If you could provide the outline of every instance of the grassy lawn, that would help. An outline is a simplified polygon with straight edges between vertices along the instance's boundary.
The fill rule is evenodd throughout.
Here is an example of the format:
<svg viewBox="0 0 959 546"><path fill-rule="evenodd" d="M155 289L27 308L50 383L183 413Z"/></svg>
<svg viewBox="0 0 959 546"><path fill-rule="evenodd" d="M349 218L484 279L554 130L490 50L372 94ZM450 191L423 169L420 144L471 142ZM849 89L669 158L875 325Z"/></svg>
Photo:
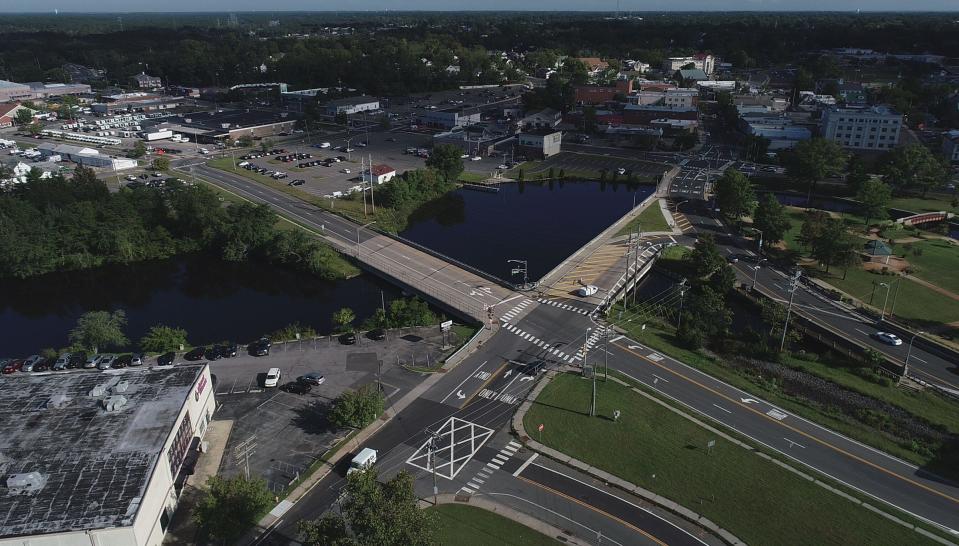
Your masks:
<svg viewBox="0 0 959 546"><path fill-rule="evenodd" d="M907 280L897 281L899 285L899 293L895 300L894 315L921 324L935 323L944 324L959 320L959 301L946 297L926 287ZM871 273L862 269L850 268L844 281L841 272L831 272L829 276L822 277L824 281L868 304L874 283L884 282L891 285L891 290L887 312L892 308L896 277ZM871 305L878 309L882 308L886 295L886 288L878 285ZM952 272L953 282L956 273Z"/></svg>
<svg viewBox="0 0 959 546"><path fill-rule="evenodd" d="M464 171L459 175L458 180L461 182L471 183L474 182L480 182L484 181L489 178L489 174Z"/></svg>
<svg viewBox="0 0 959 546"><path fill-rule="evenodd" d="M959 212L959 209L953 207L951 198L939 197L930 197L926 198L916 197L898 197L892 199L890 203L890 208L895 208L919 213L944 211L951 212Z"/></svg>
<svg viewBox="0 0 959 546"><path fill-rule="evenodd" d="M649 206L640 213L637 217L633 219L616 234L619 236L634 232L638 225L643 232L654 232L671 231L663 215L658 201L653 201Z"/></svg>
<svg viewBox="0 0 959 546"><path fill-rule="evenodd" d="M463 546L551 546L559 544L559 542L530 528L492 512L471 506L456 504L443 504L426 509L436 515L438 522L435 538L437 544Z"/></svg>
<svg viewBox="0 0 959 546"><path fill-rule="evenodd" d="M950 243L941 239L929 239L913 243L895 245L893 249L894 253L905 258L913 267L913 275L959 295L959 246ZM914 254L916 250L921 251L919 255Z"/></svg>
<svg viewBox="0 0 959 546"><path fill-rule="evenodd" d="M539 396L524 420L527 430L544 423L543 443L673 500L707 517L749 544L775 545L780 544L892 545L932 543L912 531L887 520L727 441L615 382L597 383L599 418L591 418L586 415L590 397L590 382L573 375L559 375ZM612 421L611 413L619 409L622 415L617 423ZM707 453L706 443L716 440L715 446Z"/></svg>
<svg viewBox="0 0 959 546"><path fill-rule="evenodd" d="M675 329L651 322L643 330L642 321L630 322L625 315L622 320L613 320L617 325L628 331L630 337L657 351L670 356L736 387L757 395L786 410L854 439L918 465L927 465L931 460L906 445L866 424L824 406L812 403L807 399L791 396L783 392L777 383L768 381L762 376L729 366L719 358L678 346L674 338ZM783 362L788 365L803 369L840 385L901 407L914 415L926 418L953 431L959 431L956 414L957 404L930 393L905 393L894 387L885 387L825 362L815 363L797 360ZM609 316L614 319L618 316L619 306L615 306Z"/></svg>

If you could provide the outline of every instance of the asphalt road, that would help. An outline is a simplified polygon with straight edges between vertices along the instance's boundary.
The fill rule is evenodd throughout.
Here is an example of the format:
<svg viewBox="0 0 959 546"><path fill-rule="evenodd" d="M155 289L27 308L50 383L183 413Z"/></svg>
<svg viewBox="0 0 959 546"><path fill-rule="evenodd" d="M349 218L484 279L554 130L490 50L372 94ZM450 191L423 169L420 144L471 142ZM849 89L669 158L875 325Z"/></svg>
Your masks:
<svg viewBox="0 0 959 546"><path fill-rule="evenodd" d="M893 346L880 342L873 335L883 330L882 325L865 316L858 314L836 304L823 294L800 283L793 297L793 311L824 326L842 338L852 340L887 355L895 362L904 363L908 350L909 338L901 346ZM909 357L910 375L916 376L925 381L959 392L959 363L929 352L915 344ZM697 233L712 233L725 254L753 253L752 242L731 235L720 221L710 216L700 204L692 201L680 208ZM734 265L741 281L751 284L755 274L758 288L768 295L787 304L791 296L789 275L765 263L756 271L753 263L742 260Z"/></svg>

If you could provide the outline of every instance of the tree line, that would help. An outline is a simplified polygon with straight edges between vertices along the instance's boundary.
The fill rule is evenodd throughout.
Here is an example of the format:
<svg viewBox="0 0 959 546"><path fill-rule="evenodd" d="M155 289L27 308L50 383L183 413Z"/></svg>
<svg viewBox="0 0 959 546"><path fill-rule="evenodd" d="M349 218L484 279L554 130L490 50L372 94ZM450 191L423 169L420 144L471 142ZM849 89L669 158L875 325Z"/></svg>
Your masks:
<svg viewBox="0 0 959 546"><path fill-rule="evenodd" d="M0 256L0 277L25 278L51 272L91 268L110 263L126 264L133 262L168 258L180 253L203 251L214 252L225 260L261 259L307 271L325 279L341 278L344 267L343 259L335 251L299 230L281 230L276 227L277 217L267 206L245 203L224 205L214 191L204 185L189 185L171 180L163 189L141 187L111 192L91 169L78 168L70 180L60 175L45 180L31 174L26 183L16 185L12 191L0 194Z"/></svg>

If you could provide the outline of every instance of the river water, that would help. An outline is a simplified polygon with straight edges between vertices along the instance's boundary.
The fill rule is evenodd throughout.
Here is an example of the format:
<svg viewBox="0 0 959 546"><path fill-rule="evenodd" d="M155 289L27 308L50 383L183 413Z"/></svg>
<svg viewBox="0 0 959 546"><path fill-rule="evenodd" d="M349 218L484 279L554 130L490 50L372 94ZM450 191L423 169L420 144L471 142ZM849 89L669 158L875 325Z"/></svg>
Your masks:
<svg viewBox="0 0 959 546"><path fill-rule="evenodd" d="M192 343L208 343L226 340L246 342L295 322L312 327L322 333L330 331L330 315L343 306L355 310L359 322L386 301L401 297L401 289L368 273L345 281L325 282L312 276L258 262L229 263L203 255L188 255L157 262L107 266L91 270L57 273L24 280L0 279L0 357L23 357L47 347L60 348L68 346L68 332L86 311L123 309L128 316L127 336L135 342L153 325L160 324L185 328ZM618 185L581 182L560 184L507 184L496 194L461 189L419 210L403 236L497 276L510 279L507 259L529 259L529 280L539 278L629 210L635 197L637 204L654 190L648 185L633 189Z"/></svg>

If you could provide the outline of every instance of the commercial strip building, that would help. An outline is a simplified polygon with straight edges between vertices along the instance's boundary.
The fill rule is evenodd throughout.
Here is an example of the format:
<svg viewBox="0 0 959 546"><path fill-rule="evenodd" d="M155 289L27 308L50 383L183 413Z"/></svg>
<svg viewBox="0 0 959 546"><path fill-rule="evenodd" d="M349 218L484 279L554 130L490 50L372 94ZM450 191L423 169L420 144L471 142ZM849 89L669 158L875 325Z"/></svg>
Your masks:
<svg viewBox="0 0 959 546"><path fill-rule="evenodd" d="M112 171L116 171L136 168L138 162L134 159L113 157L100 154L98 150L93 148L48 142L38 145L37 149L45 159L50 160L58 156L61 161L71 161L81 166L106 169Z"/></svg>
<svg viewBox="0 0 959 546"><path fill-rule="evenodd" d="M480 109L456 107L444 109L432 110L426 111L418 116L418 122L422 125L433 128L442 129L447 131L457 127L464 127L482 122Z"/></svg>
<svg viewBox="0 0 959 546"><path fill-rule="evenodd" d="M168 129L188 137L193 141L203 143L211 143L219 141L236 140L244 137L263 138L293 131L299 119L297 115L286 112L274 112L255 110L218 110L214 112L197 112L169 117L150 129L152 131Z"/></svg>
<svg viewBox="0 0 959 546"><path fill-rule="evenodd" d="M16 101L23 100L30 100L34 98L32 89L28 85L2 80L0 80L0 102Z"/></svg>
<svg viewBox="0 0 959 546"><path fill-rule="evenodd" d="M133 92L106 96L102 98L103 102L92 104L91 108L95 113L107 115L135 112L156 112L175 109L182 105L184 101L183 96L171 96L142 92Z"/></svg>
<svg viewBox="0 0 959 546"><path fill-rule="evenodd" d="M848 107L827 109L823 112L822 123L822 136L846 148L868 150L888 150L898 145L903 118L901 114L886 106L872 106L870 107Z"/></svg>
<svg viewBox="0 0 959 546"><path fill-rule="evenodd" d="M698 105L699 94L698 90L689 88L677 88L676 87L663 89L648 89L640 90L632 94L627 97L627 103L637 105L659 105L674 108L692 108Z"/></svg>
<svg viewBox="0 0 959 546"><path fill-rule="evenodd" d="M24 84L0 80L0 102L41 99L87 93L91 92L91 85L79 83L55 83L29 82Z"/></svg>
<svg viewBox="0 0 959 546"><path fill-rule="evenodd" d="M160 546L180 494L194 466L200 444L215 408L214 390L208 365L165 368L131 368L103 373L80 371L42 375L17 374L2 377L4 395L0 400L0 407L6 416L17 416L0 422L0 466L7 490L0 497L0 546Z"/></svg>
<svg viewBox="0 0 959 546"><path fill-rule="evenodd" d="M366 111L380 110L380 104L379 99L367 96L358 96L339 99L329 101L326 105L326 113L329 115L336 115L343 114L350 115Z"/></svg>
<svg viewBox="0 0 959 546"><path fill-rule="evenodd" d="M809 128L797 125L789 118L782 114L776 113L749 113L740 115L739 125L741 129L747 134L768 139L770 141L769 150L773 151L793 148L798 142L812 138L812 132Z"/></svg>

